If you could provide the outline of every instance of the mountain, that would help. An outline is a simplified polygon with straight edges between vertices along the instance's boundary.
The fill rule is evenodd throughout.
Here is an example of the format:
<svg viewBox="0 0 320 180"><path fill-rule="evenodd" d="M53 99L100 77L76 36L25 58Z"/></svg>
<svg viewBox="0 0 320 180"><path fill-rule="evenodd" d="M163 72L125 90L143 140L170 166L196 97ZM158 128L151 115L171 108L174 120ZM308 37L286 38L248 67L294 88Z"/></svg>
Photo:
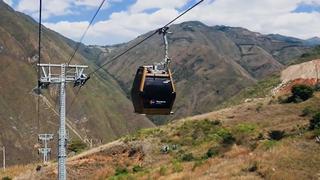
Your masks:
<svg viewBox="0 0 320 180"><path fill-rule="evenodd" d="M21 13L15 11L7 5L1 0L0 5L0 70L1 74L0 87L0 125L1 129L0 138L0 147L5 146L7 150L7 164L25 163L42 158L36 153L39 146L37 133L51 133L55 134L54 142L57 142L58 118L58 87L54 85L50 86L49 90L45 90L43 95L40 99L40 117L38 123L37 112L37 108L38 96L33 93L32 89L36 86L37 80L36 64L37 62L38 25L32 18ZM72 85L68 85L67 92L67 121L69 133L72 139L92 140L94 145L110 141L114 139L142 128L155 126L145 117L134 114L130 101L126 98L125 94L115 80L106 73L100 72L100 74L95 74L77 96L71 108L71 102L74 98L77 91ZM42 63L66 63L74 50L74 46L69 45L76 43L44 27L43 26L42 59ZM77 54L71 64L90 64L89 72L97 67L83 56ZM53 152L55 157L56 148L55 143L52 143Z"/></svg>
<svg viewBox="0 0 320 180"><path fill-rule="evenodd" d="M318 37L312 37L314 38L307 39L306 42L307 45L315 46L316 45L320 45L320 38Z"/></svg>
<svg viewBox="0 0 320 180"><path fill-rule="evenodd" d="M310 50L310 47L305 45L303 40L279 35L264 35L242 28L222 26L216 26L210 27L200 22L192 21L170 26L170 31L174 33L168 35L169 47L169 53L172 59L172 67L173 75L177 88L177 98L173 110L175 114L169 118L172 119L184 117L210 111L223 102L245 88L254 84L259 80L269 75L279 71L290 62L293 58L298 57ZM141 65L151 64L163 60L163 42L161 36L153 36L153 37L117 60L107 65L105 68L119 83L128 96L136 70ZM125 44L120 45L116 48L101 54L100 59L96 62L97 66L109 61L113 57L152 33L153 32L149 32ZM162 123L167 120L167 117L162 117L152 116L151 119L156 123Z"/></svg>

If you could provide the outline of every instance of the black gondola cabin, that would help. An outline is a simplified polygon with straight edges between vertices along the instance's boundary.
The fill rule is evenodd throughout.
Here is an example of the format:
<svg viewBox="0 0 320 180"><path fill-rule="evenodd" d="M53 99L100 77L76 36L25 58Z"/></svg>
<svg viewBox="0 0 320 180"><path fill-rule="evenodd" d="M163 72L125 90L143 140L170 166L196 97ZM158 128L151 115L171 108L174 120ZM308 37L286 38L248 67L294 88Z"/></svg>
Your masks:
<svg viewBox="0 0 320 180"><path fill-rule="evenodd" d="M171 114L172 107L175 100L176 94L170 70L166 71L162 70L163 71L154 71L152 66L140 66L137 71L133 84L131 91L131 95L134 108L135 112L140 114L161 115L167 115Z"/></svg>

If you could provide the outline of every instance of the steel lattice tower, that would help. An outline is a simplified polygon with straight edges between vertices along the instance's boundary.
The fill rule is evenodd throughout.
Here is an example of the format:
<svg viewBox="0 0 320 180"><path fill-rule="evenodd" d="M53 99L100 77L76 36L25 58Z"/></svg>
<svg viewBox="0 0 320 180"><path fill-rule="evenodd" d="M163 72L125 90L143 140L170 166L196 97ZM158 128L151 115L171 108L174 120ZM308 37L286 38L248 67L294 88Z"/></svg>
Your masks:
<svg viewBox="0 0 320 180"><path fill-rule="evenodd" d="M37 64L41 69L41 76L39 80L40 89L47 88L51 84L60 84L60 121L58 145L58 180L66 180L67 175L66 168L66 163L67 155L66 148L67 144L66 125L66 84L72 82L70 83L74 83L74 86L83 86L89 78L83 73L84 69L89 66L79 65L57 64Z"/></svg>

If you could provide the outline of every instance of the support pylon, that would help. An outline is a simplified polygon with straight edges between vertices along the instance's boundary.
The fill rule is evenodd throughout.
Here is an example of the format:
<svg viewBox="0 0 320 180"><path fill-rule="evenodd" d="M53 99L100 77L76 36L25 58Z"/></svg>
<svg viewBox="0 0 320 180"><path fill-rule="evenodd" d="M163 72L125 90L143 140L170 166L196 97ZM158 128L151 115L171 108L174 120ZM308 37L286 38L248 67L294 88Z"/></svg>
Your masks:
<svg viewBox="0 0 320 180"><path fill-rule="evenodd" d="M51 148L48 148L48 142L51 140L53 140L53 136L55 135L52 134L39 134L38 136L38 140L43 142L41 143L45 145L44 146L43 148L39 148L38 150L39 154L43 154L43 164L46 164L47 163L49 158L48 159L50 152L51 154Z"/></svg>
<svg viewBox="0 0 320 180"><path fill-rule="evenodd" d="M76 86L83 86L89 78L83 73L85 68L89 66L80 65L58 64L37 64L41 69L41 76L39 80L40 89L46 88L51 84L60 84L60 121L58 145L58 180L66 180L67 176L66 167L67 152L66 151L67 144L66 127L66 121L65 123L66 115L66 84L71 82Z"/></svg>

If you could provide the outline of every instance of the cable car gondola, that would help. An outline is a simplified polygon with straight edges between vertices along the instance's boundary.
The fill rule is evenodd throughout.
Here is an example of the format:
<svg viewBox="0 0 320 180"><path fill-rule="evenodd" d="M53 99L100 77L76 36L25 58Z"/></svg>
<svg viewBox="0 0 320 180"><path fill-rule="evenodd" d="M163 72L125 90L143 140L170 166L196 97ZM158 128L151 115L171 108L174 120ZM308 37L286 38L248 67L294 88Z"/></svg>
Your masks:
<svg viewBox="0 0 320 180"><path fill-rule="evenodd" d="M176 97L176 93L173 81L171 72L169 66L170 60L168 56L168 45L166 35L168 27L159 29L159 34L163 34L163 37L165 45L165 56L164 61L155 65L140 66L137 71L132 87L131 92L132 101L134 108L135 112L140 114L159 115L167 115L171 114L172 107L174 103Z"/></svg>

